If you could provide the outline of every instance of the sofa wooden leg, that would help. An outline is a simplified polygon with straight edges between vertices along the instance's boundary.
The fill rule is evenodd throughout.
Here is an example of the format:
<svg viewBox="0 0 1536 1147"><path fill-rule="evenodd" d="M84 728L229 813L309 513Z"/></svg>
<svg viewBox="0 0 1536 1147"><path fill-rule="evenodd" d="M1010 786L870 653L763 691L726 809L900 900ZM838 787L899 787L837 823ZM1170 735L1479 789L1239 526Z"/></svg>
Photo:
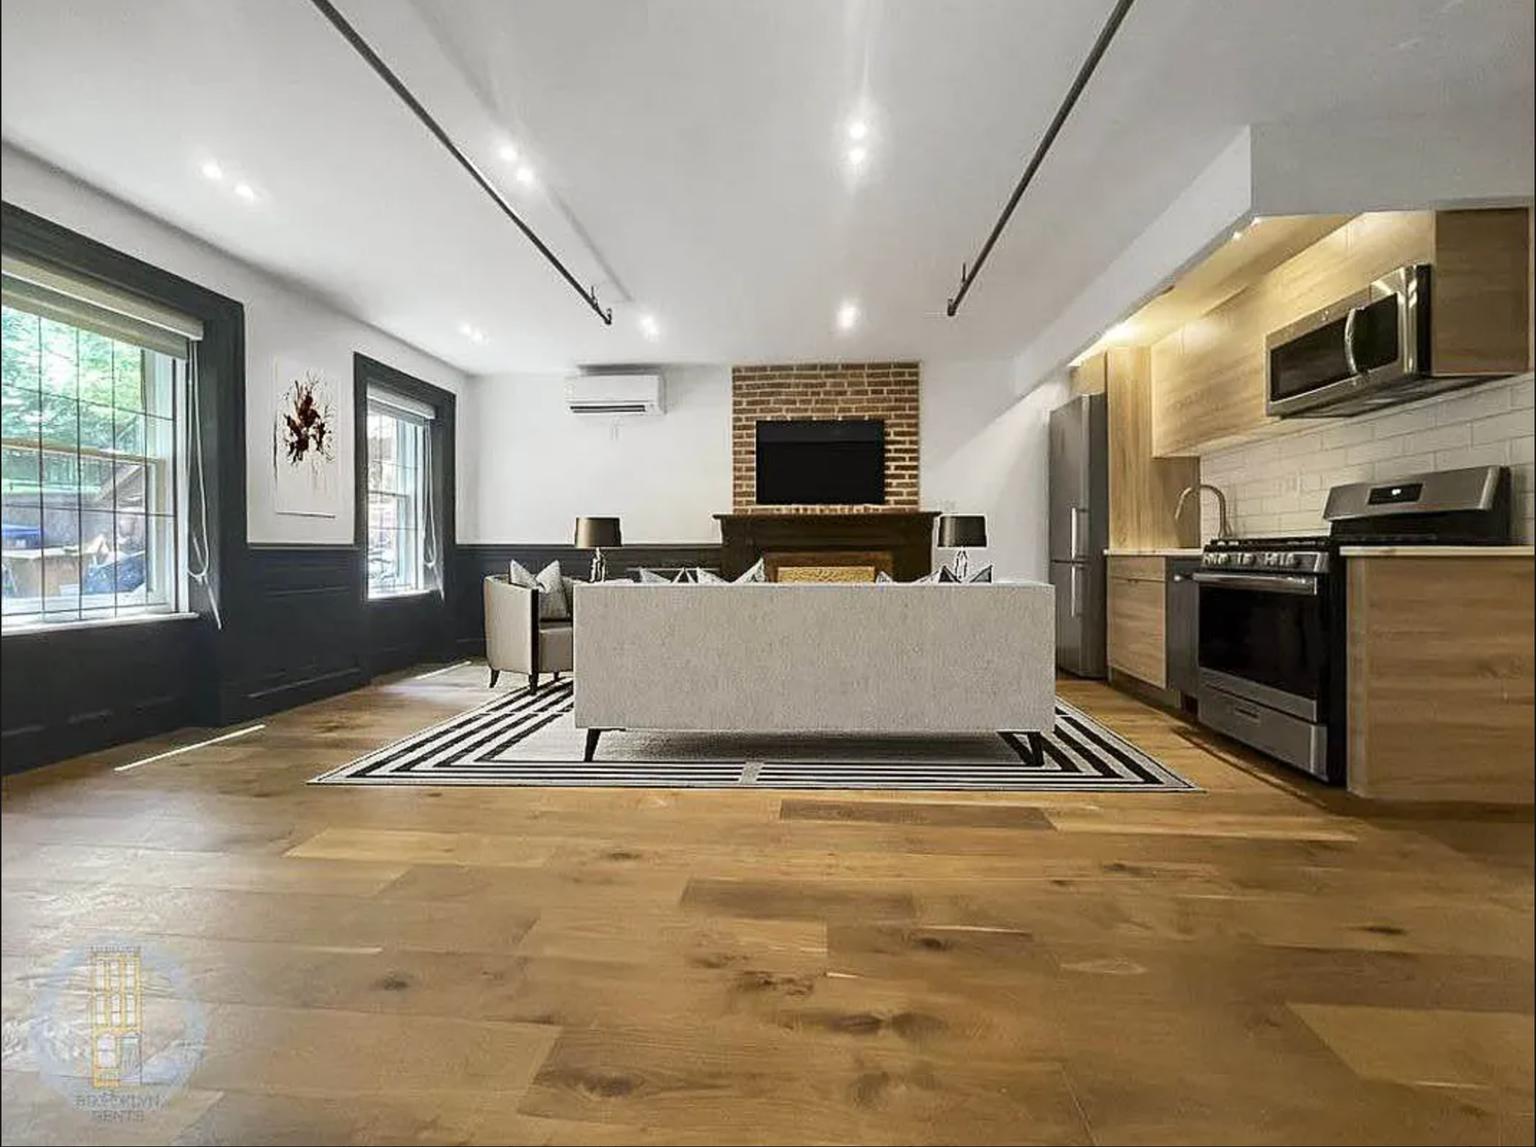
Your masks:
<svg viewBox="0 0 1536 1147"><path fill-rule="evenodd" d="M1044 739L1040 732L1028 732L1027 737L1031 753L1037 767L1045 767L1047 763Z"/></svg>
<svg viewBox="0 0 1536 1147"><path fill-rule="evenodd" d="M586 732L585 748L583 758L585 762L593 761L595 753L602 730L595 728L589 728Z"/></svg>
<svg viewBox="0 0 1536 1147"><path fill-rule="evenodd" d="M495 669L491 669L488 688L495 688L501 671Z"/></svg>
<svg viewBox="0 0 1536 1147"><path fill-rule="evenodd" d="M530 693L536 693L539 687L539 676L536 672L529 674L529 689Z"/></svg>

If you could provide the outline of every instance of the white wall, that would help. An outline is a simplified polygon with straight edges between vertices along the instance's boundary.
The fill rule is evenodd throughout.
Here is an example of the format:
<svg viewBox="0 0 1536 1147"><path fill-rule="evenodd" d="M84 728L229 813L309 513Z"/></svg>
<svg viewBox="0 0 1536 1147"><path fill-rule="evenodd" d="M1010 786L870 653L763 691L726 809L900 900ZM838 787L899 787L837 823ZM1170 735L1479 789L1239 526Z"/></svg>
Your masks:
<svg viewBox="0 0 1536 1147"><path fill-rule="evenodd" d="M248 540L257 544L350 544L354 539L352 356L355 350L437 385L459 392L465 383L463 374L317 299L12 148L4 148L0 176L0 192L5 200L244 304L246 324L246 408ZM281 357L318 369L336 381L340 491L338 514L335 518L280 515L274 511L271 467L271 396L274 385L274 362ZM460 469L473 473L474 466L461 458Z"/></svg>
<svg viewBox="0 0 1536 1147"><path fill-rule="evenodd" d="M1017 393L1018 367L1014 361L924 362L921 385L920 489L922 506L946 512L986 514L989 547L969 553L972 570L990 560L996 578L1048 580L1048 420L1050 412L1070 397L1066 377L1052 377L1021 396ZM951 557L945 550L936 554L936 561Z"/></svg>
<svg viewBox="0 0 1536 1147"><path fill-rule="evenodd" d="M1327 532L1322 513L1328 489L1334 485L1365 481L1391 481L1415 473L1485 465L1510 465L1514 490L1513 529L1520 543L1533 542L1533 439L1536 432L1532 374L1520 376L1362 416L1320 423L1297 419L1288 434L1202 456L1202 479L1225 490L1234 529L1241 535ZM1207 539L1216 529L1213 500L1208 499L1202 521Z"/></svg>
<svg viewBox="0 0 1536 1147"><path fill-rule="evenodd" d="M463 542L571 543L576 516L618 515L626 543L719 542L719 532L712 515L731 510L731 387L728 367L663 367L665 412L662 416L573 416L565 407L563 375L504 375L479 378L470 384L461 407L461 455L474 458L472 482L461 482L458 535Z"/></svg>

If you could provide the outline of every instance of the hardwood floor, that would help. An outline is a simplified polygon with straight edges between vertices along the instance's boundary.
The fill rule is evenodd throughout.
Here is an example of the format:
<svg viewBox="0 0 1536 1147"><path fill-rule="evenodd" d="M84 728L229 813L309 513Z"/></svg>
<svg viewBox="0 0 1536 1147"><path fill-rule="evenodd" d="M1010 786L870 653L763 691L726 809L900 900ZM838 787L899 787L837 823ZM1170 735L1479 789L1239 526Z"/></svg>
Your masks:
<svg viewBox="0 0 1536 1147"><path fill-rule="evenodd" d="M6 779L3 808L3 1136L5 1142L343 1143L1528 1143L1532 1141L1533 885L1530 811L1375 806L1310 785L1104 685L1063 682L1062 695L1205 788L1203 794L923 794L305 787L310 776L485 699L483 668L469 665L420 680L410 675L271 718L261 732L119 772L112 767L201 738L193 731ZM31 1045L47 971L67 952L105 937L131 938L169 954L206 1010L206 1050L186 1089L161 1110L107 1122L72 1110L39 1076Z"/></svg>

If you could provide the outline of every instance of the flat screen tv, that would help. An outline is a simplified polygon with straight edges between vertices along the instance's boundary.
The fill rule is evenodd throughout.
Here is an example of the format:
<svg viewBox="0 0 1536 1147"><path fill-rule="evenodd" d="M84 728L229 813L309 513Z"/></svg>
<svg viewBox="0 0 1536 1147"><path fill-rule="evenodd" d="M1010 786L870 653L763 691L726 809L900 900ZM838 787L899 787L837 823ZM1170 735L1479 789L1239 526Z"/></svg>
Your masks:
<svg viewBox="0 0 1536 1147"><path fill-rule="evenodd" d="M765 505L818 504L884 504L884 426L881 420L799 420L795 421L759 421L756 425L756 502Z"/></svg>

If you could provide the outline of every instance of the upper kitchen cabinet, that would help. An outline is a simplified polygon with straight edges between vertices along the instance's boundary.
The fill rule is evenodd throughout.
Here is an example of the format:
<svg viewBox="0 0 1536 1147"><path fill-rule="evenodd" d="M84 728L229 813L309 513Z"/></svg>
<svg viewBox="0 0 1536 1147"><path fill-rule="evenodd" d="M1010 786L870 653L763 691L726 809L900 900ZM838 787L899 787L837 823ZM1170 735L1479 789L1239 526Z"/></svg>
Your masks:
<svg viewBox="0 0 1536 1147"><path fill-rule="evenodd" d="M1435 297L1430 313L1430 346L1437 372L1484 374L1516 373L1530 368L1530 211L1524 208L1469 211L1372 213L1345 222L1200 317L1191 320L1152 345L1152 451L1161 457L1198 453L1253 438L1280 420L1266 415L1265 340L1270 333L1349 296L1405 265L1431 264Z"/></svg>

